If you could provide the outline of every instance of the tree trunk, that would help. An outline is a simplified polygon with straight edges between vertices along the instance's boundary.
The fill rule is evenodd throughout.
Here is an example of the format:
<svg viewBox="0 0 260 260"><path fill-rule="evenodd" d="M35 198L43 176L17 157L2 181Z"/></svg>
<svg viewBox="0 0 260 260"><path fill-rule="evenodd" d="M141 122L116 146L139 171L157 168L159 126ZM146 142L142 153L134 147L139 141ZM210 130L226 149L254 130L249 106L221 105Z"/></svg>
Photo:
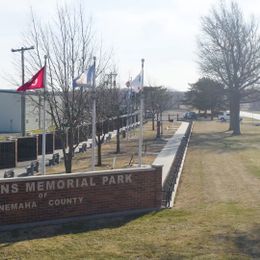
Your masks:
<svg viewBox="0 0 260 260"><path fill-rule="evenodd" d="M231 97L232 101L232 125L233 135L239 135L241 134L240 129L240 94L238 90L234 90Z"/></svg>
<svg viewBox="0 0 260 260"><path fill-rule="evenodd" d="M157 133L156 138L160 138L160 124L159 117L159 113L157 113Z"/></svg>
<svg viewBox="0 0 260 260"><path fill-rule="evenodd" d="M213 121L214 117L214 109L211 109L211 121Z"/></svg>
<svg viewBox="0 0 260 260"><path fill-rule="evenodd" d="M120 129L119 120L119 116L117 119L117 127L116 142L116 152L117 154L120 153Z"/></svg>
<svg viewBox="0 0 260 260"><path fill-rule="evenodd" d="M232 131L234 127L234 113L233 115L234 111L233 113L234 110L233 105L234 107L233 102L232 95L231 93L229 98L230 102L230 105L229 103L230 109L230 118L229 127L228 131Z"/></svg>
<svg viewBox="0 0 260 260"><path fill-rule="evenodd" d="M64 160L65 168L66 173L71 173L72 171L72 166L73 150L73 133L71 129L70 127L67 134L68 134L68 146L69 150L68 153L66 153L66 149L63 149L64 156Z"/></svg>
<svg viewBox="0 0 260 260"><path fill-rule="evenodd" d="M153 113L152 118L152 128L153 132L155 129L155 120L154 119L155 115Z"/></svg>
<svg viewBox="0 0 260 260"><path fill-rule="evenodd" d="M97 141L97 145L98 151L97 149L98 155L98 159L97 166L101 166L102 164L101 148L102 142L100 137L101 137L99 133L97 136L98 140Z"/></svg>
<svg viewBox="0 0 260 260"><path fill-rule="evenodd" d="M117 129L116 139L117 141L116 148L116 152L117 154L120 153L120 129Z"/></svg>
<svg viewBox="0 0 260 260"><path fill-rule="evenodd" d="M204 118L207 118L207 109L205 109L204 112Z"/></svg>
<svg viewBox="0 0 260 260"><path fill-rule="evenodd" d="M162 136L163 134L163 123L162 116L162 112L160 112L160 130Z"/></svg>
<svg viewBox="0 0 260 260"><path fill-rule="evenodd" d="M66 153L66 151L64 157L64 161L65 169L66 173L71 173L72 171L72 155L70 153Z"/></svg>

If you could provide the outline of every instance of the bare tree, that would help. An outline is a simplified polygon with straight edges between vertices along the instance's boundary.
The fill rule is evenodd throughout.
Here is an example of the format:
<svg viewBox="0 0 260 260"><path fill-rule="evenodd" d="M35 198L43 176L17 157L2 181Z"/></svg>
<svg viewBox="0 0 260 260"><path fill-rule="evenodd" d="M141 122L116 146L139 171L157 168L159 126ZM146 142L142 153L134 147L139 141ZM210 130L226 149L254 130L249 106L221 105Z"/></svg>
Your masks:
<svg viewBox="0 0 260 260"><path fill-rule="evenodd" d="M161 86L150 86L144 88L145 104L145 110L149 110L150 113L151 111L152 117L152 130L155 130L154 124L155 118L156 120L157 128L156 126L157 134L157 138L161 138L162 126L162 114L166 109L170 108L171 104L172 96L168 89Z"/></svg>
<svg viewBox="0 0 260 260"><path fill-rule="evenodd" d="M150 114L152 118L152 130L155 130L155 117L158 109L157 104L157 88L155 87L149 86L144 88L145 104L145 111L149 111Z"/></svg>
<svg viewBox="0 0 260 260"><path fill-rule="evenodd" d="M97 115L96 117L97 121L97 130L96 134L97 136L96 140L97 148L97 156L98 154L97 166L102 166L102 144L104 143L105 135L108 131L106 123L110 116L110 109L111 111L110 102L109 103L111 94L109 89L106 84L105 80L103 80L100 84L96 91L97 109L96 111Z"/></svg>
<svg viewBox="0 0 260 260"><path fill-rule="evenodd" d="M127 113L127 95L128 93L122 90L117 86L116 81L116 73L111 73L109 74L108 75L108 81L107 81L109 88L109 101L108 101L110 105L109 108L110 118L113 118L115 123L116 133L116 154L120 153L121 152L120 145L120 137L121 117L122 115Z"/></svg>
<svg viewBox="0 0 260 260"><path fill-rule="evenodd" d="M256 89L260 78L260 40L257 25L253 17L246 22L241 11L236 2L231 2L230 6L226 6L224 2L220 2L219 6L213 7L209 15L202 18L202 33L199 39L199 64L202 71L205 75L221 82L227 89L230 105L231 120L230 121L230 130L233 130L233 134L240 134L240 102L243 96Z"/></svg>
<svg viewBox="0 0 260 260"><path fill-rule="evenodd" d="M27 43L35 46L34 52L31 52L27 62L27 70L34 71L43 65L42 60L46 53L48 57L47 80L47 97L49 108L48 112L51 116L56 130L60 132L63 145L63 149L65 169L67 173L72 172L72 160L75 148L79 143L74 141L79 126L90 122L90 102L91 98L88 90L83 88L73 88L73 79L85 71L92 61L93 53L97 51L95 44L91 27L91 20L86 18L81 5L76 9L65 7L57 7L57 14L51 24L42 24L36 18L32 12L32 28L30 34L26 38ZM100 47L100 50L97 70L97 74L102 74L108 63L109 58L103 59ZM68 147L66 150L66 141L65 135L66 131L68 135Z"/></svg>

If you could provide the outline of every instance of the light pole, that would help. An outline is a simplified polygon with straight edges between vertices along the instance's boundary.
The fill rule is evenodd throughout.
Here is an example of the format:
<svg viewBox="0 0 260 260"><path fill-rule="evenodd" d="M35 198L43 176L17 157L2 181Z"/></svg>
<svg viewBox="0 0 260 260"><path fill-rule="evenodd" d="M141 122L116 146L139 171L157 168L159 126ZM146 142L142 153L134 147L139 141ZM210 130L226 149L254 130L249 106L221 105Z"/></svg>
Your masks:
<svg viewBox="0 0 260 260"><path fill-rule="evenodd" d="M25 91L22 92L21 101L21 125L22 135L25 136L25 129L26 131L25 122L25 116L26 112L25 101ZM19 49L11 49L12 52L21 52L21 57L22 75L22 84L23 86L25 82L24 77L24 53L25 51L34 49L34 46L30 46L32 47L22 47Z"/></svg>

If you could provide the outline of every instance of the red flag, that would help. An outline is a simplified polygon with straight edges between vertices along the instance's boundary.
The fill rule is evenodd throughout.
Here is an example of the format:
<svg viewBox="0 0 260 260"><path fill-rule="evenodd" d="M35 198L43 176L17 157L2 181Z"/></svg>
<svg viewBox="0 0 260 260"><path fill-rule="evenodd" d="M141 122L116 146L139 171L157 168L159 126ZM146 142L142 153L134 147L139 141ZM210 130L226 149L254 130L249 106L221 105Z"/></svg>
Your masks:
<svg viewBox="0 0 260 260"><path fill-rule="evenodd" d="M27 82L23 85L18 88L17 91L23 91L35 89L39 89L44 88L44 75L45 67L42 67L32 78L32 79Z"/></svg>

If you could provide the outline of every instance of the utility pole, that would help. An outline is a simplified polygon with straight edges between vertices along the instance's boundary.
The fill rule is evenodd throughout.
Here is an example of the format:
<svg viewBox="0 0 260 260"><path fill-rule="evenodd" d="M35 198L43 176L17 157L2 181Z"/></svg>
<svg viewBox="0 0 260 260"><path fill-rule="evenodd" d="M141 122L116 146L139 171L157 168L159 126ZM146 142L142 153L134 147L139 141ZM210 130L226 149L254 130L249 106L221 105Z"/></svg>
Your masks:
<svg viewBox="0 0 260 260"><path fill-rule="evenodd" d="M21 125L22 135L25 136L26 127L25 124L26 109L25 102L25 91L22 92L21 101ZM30 46L32 47L22 47L19 49L11 49L12 52L21 52L21 57L22 75L22 84L23 86L25 82L24 75L24 53L25 51L34 49L34 46Z"/></svg>
<svg viewBox="0 0 260 260"><path fill-rule="evenodd" d="M107 81L107 85L110 85L112 87L116 87L116 81L117 73L113 72L115 73L110 72L112 73L106 74L106 75L108 79Z"/></svg>

